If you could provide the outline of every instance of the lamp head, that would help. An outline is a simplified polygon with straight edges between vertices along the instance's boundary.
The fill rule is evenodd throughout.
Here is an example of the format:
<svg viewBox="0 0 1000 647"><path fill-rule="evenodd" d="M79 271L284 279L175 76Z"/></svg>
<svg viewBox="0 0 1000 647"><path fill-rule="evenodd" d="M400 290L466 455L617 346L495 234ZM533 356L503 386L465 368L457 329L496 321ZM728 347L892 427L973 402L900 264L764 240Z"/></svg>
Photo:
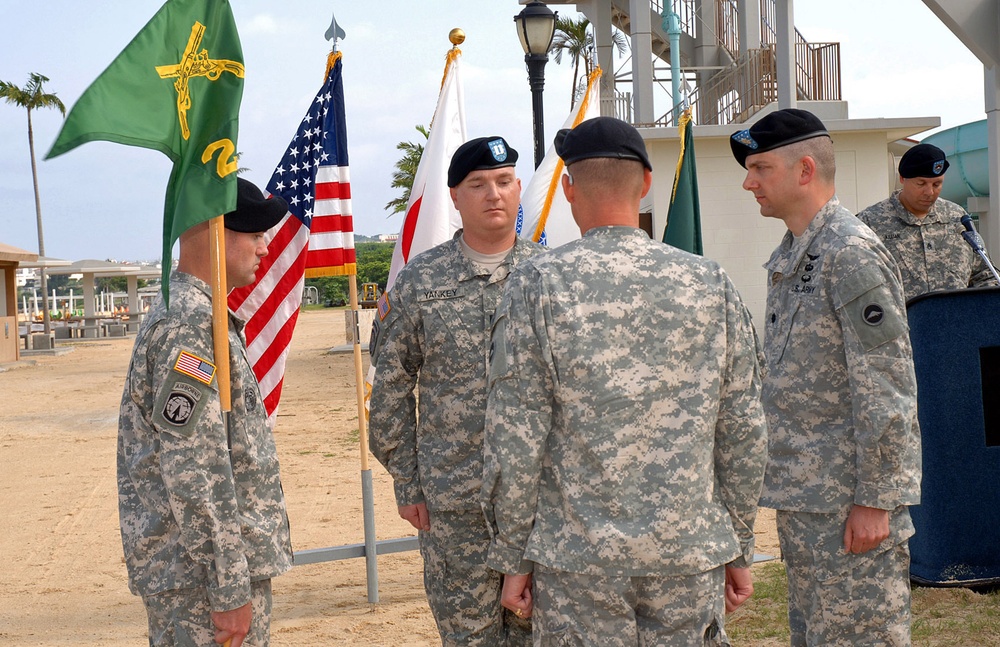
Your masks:
<svg viewBox="0 0 1000 647"><path fill-rule="evenodd" d="M522 47L526 55L547 55L550 46L554 35L557 13L552 11L545 3L535 0L526 5L518 15L514 17Z"/></svg>

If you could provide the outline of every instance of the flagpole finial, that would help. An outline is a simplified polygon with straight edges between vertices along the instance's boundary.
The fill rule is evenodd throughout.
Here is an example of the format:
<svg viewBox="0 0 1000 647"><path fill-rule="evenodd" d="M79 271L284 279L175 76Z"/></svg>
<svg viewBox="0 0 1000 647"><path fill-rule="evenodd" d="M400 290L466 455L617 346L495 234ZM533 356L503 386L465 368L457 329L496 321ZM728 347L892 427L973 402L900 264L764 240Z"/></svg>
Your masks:
<svg viewBox="0 0 1000 647"><path fill-rule="evenodd" d="M455 47L462 44L466 37L464 30L460 28L453 28L449 33L449 40L453 45Z"/></svg>
<svg viewBox="0 0 1000 647"><path fill-rule="evenodd" d="M342 40L346 38L346 34L337 22L335 17L332 13L331 19L331 23L324 35L326 40L332 41L332 51L337 52L337 41Z"/></svg>

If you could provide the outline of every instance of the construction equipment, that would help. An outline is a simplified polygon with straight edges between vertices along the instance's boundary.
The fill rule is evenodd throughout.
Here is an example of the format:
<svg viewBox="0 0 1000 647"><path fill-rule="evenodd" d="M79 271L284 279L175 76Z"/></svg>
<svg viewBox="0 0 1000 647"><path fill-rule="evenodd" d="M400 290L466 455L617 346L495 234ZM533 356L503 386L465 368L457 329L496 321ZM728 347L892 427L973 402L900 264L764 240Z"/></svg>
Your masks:
<svg viewBox="0 0 1000 647"><path fill-rule="evenodd" d="M364 309L369 308L375 308L378 300L380 296L380 292L377 283L362 283L360 307Z"/></svg>

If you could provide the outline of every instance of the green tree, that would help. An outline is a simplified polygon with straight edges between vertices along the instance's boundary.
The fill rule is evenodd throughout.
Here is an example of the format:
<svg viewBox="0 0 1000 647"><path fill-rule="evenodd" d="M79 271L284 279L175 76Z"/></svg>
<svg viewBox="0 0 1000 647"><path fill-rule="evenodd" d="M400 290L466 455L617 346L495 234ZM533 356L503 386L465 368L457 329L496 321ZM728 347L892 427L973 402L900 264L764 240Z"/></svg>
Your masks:
<svg viewBox="0 0 1000 647"><path fill-rule="evenodd" d="M383 291L387 282L394 247L394 243L362 242L355 245L357 261L357 281L359 285L365 283L376 283ZM321 303L340 304L347 304L349 296L348 277L340 276L331 276L306 279L305 284L317 287Z"/></svg>
<svg viewBox="0 0 1000 647"><path fill-rule="evenodd" d="M416 173L424 148L423 143L399 142L395 148L404 153L402 158L396 162L391 184L391 188L402 188L403 192L401 196L389 201L385 206L385 210L390 210L390 216L399 213L405 212ZM423 135L425 140L430 136L427 128L421 125L416 125L416 130Z"/></svg>
<svg viewBox="0 0 1000 647"><path fill-rule="evenodd" d="M588 19L580 15L578 19L557 17L553 40L549 51L553 53L555 63L561 64L564 53L572 58L574 70L571 92L571 110L575 104L586 88L586 80L595 67L595 39ZM613 28L612 43L620 54L625 54L628 46L623 33ZM583 65L583 74L581 79L580 71L581 61Z"/></svg>
<svg viewBox="0 0 1000 647"><path fill-rule="evenodd" d="M100 277L95 280L95 285L98 292L128 292L128 278L125 276L114 276L112 277ZM137 280L137 288L142 288L147 286L148 282L141 278Z"/></svg>
<svg viewBox="0 0 1000 647"><path fill-rule="evenodd" d="M384 290L387 282L395 243L379 243L362 243L357 246L358 250L358 283L375 283L379 285L380 290Z"/></svg>
<svg viewBox="0 0 1000 647"><path fill-rule="evenodd" d="M42 221L31 115L31 110L45 108L57 108L65 118L66 110L64 104L55 94L48 94L43 91L43 84L49 80L46 76L31 72L27 86L22 88L0 79L0 97L7 102L26 109L27 113L28 137L34 193L39 251L39 256L45 256ZM50 331L50 324L47 289L46 269L42 267L40 271L44 313L43 317L44 331L47 336Z"/></svg>

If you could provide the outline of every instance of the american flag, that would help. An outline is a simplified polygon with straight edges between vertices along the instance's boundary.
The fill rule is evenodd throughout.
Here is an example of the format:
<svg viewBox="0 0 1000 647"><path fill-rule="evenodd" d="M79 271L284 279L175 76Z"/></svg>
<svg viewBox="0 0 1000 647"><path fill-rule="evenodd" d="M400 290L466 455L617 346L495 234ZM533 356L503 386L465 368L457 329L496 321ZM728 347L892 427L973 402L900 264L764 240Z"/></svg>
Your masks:
<svg viewBox="0 0 1000 647"><path fill-rule="evenodd" d="M267 185L268 192L285 198L289 205L289 214L269 232L268 255L261 260L254 284L231 291L228 300L230 309L247 321L245 332L249 359L259 383L267 414L272 420L280 399L285 363L302 297L304 279L320 276L354 274L356 270L346 128L343 94L341 52L330 54L326 80L313 101Z"/></svg>
<svg viewBox="0 0 1000 647"><path fill-rule="evenodd" d="M216 368L214 364L185 351L181 351L175 363L174 369L193 378L206 384L210 384L214 376Z"/></svg>

